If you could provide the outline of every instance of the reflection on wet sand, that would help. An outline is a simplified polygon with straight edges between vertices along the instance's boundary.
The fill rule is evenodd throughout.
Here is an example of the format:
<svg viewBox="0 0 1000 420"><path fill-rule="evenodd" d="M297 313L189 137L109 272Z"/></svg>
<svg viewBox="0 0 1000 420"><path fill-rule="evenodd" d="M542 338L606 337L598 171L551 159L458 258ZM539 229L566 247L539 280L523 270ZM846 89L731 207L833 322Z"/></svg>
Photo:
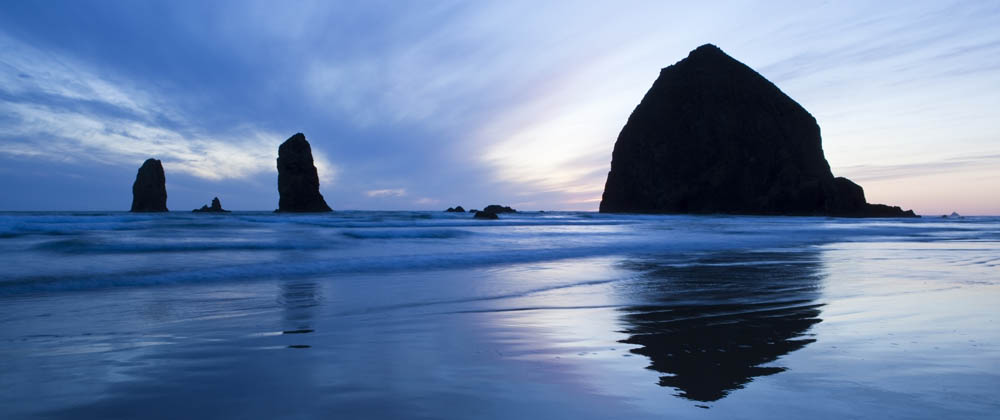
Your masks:
<svg viewBox="0 0 1000 420"><path fill-rule="evenodd" d="M310 334L314 332L312 323L315 316L314 311L322 302L322 294L319 285L314 281L290 280L281 284L281 293L277 302L284 308L285 329L282 331L282 335ZM294 343L286 347L293 349L300 349L311 348L311 345Z"/></svg>
<svg viewBox="0 0 1000 420"><path fill-rule="evenodd" d="M650 369L663 373L658 384L662 386L676 388L680 397L705 402L720 400L733 390L739 389L757 377L783 372L786 368L768 365L782 356L802 348L815 340L806 333L812 325L820 322L820 304L816 302L819 285L824 276L817 252L799 253L729 253L708 255L683 264L659 264L655 262L630 262L629 267L645 272L636 291L652 299L652 304L626 308L623 318L627 326L625 332L631 336L622 342L643 346L631 351L651 359Z"/></svg>

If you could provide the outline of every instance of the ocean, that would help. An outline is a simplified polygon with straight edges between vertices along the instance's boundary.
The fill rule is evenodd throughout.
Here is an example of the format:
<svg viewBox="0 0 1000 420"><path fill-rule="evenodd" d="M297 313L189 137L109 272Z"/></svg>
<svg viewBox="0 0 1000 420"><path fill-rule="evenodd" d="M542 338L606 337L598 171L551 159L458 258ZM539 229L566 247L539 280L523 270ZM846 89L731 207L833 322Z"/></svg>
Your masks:
<svg viewBox="0 0 1000 420"><path fill-rule="evenodd" d="M263 212L138 214L118 212L0 212L0 418L542 418L996 418L1000 405L1000 217L873 219L598 214L587 212L530 212L502 215L500 220L474 220L468 213L341 211L328 214L292 215Z"/></svg>

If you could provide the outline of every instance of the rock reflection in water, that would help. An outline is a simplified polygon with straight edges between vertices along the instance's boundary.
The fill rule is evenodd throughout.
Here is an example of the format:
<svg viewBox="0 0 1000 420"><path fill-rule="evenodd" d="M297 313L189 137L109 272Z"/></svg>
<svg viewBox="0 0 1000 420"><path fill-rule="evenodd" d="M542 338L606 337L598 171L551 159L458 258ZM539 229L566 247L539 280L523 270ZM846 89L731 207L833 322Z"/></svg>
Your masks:
<svg viewBox="0 0 1000 420"><path fill-rule="evenodd" d="M308 329L309 321L314 317L313 310L322 303L322 294L318 284L314 281L288 281L281 284L280 294L278 297L278 303L285 309L285 319L297 327L293 329Z"/></svg>
<svg viewBox="0 0 1000 420"><path fill-rule="evenodd" d="M281 284L281 293L277 301L284 307L285 327L281 334L296 337L301 334L309 334L314 332L313 325L314 312L322 301L322 293L317 283L313 281L288 281ZM288 345L289 348L310 348L311 346L299 343Z"/></svg>
<svg viewBox="0 0 1000 420"><path fill-rule="evenodd" d="M816 302L819 284L823 278L818 253L811 251L799 253L763 253L759 252L712 254L681 264L666 264L651 262L631 262L630 267L645 272L636 291L654 302L648 305L626 308L624 317L630 337L622 342L643 346L631 351L652 360L648 368L664 374L658 383L662 386L677 388L679 397L705 402L720 400L733 390L739 389L757 377L783 372L786 368L768 364L815 341L806 333L812 325L820 322L820 304Z"/></svg>

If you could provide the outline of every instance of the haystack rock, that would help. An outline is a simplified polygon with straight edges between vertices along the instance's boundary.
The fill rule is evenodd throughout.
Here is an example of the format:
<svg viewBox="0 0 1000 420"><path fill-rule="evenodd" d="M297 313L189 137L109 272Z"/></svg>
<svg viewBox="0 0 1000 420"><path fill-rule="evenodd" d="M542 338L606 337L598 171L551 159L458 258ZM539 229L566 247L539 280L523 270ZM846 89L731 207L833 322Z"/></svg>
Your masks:
<svg viewBox="0 0 1000 420"><path fill-rule="evenodd" d="M221 205L221 202L218 197L214 197L210 205L212 206L204 205L199 209L192 210L193 212L206 213L229 213L230 211L223 209Z"/></svg>
<svg viewBox="0 0 1000 420"><path fill-rule="evenodd" d="M858 217L915 217L914 212L884 205L867 204L861 186L845 178L834 178L821 146L820 128L812 115L757 72L729 56L716 46L708 44L696 49L681 61L664 69L629 118L616 142L600 208L601 212L656 213L713 213L779 215L820 215Z"/></svg>
<svg viewBox="0 0 1000 420"><path fill-rule="evenodd" d="M285 141L279 148L277 162L278 176L279 204L278 212L327 212L332 211L319 191L319 179L312 155L310 145L302 133L297 133Z"/></svg>
<svg viewBox="0 0 1000 420"><path fill-rule="evenodd" d="M133 200L130 212L168 212L166 205L167 195L165 185L165 176L161 161L152 158L146 160L139 169L132 188L133 194Z"/></svg>

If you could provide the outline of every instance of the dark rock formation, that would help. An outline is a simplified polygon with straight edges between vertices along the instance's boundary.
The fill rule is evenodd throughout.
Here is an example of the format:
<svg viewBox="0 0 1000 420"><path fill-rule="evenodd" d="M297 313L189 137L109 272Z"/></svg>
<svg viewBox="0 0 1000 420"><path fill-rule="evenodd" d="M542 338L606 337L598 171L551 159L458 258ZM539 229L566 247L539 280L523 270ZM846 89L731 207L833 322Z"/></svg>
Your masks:
<svg viewBox="0 0 1000 420"><path fill-rule="evenodd" d="M279 204L278 212L327 212L332 211L319 191L319 181L310 146L302 133L297 133L285 141L279 148L277 162L278 176Z"/></svg>
<svg viewBox="0 0 1000 420"><path fill-rule="evenodd" d="M494 204L495 205L489 205L484 208L483 211L497 214L504 213L514 213L518 211L508 206L502 206Z"/></svg>
<svg viewBox="0 0 1000 420"><path fill-rule="evenodd" d="M825 215L859 217L914 217L913 212L887 206L867 204L861 187L845 178L834 178L822 151L819 125L808 112L758 73L709 44L692 51L686 59L664 69L629 118L616 142L600 208L600 212L770 214L777 215Z"/></svg>
<svg viewBox="0 0 1000 420"><path fill-rule="evenodd" d="M146 160L139 169L132 188L133 194L133 200L130 212L168 212L166 205L167 195L165 185L165 176L161 161L152 158Z"/></svg>
<svg viewBox="0 0 1000 420"><path fill-rule="evenodd" d="M474 218L478 219L482 219L493 220L499 219L499 216L494 212L484 211L486 210L482 211L475 211L474 214Z"/></svg>
<svg viewBox="0 0 1000 420"><path fill-rule="evenodd" d="M214 197L210 205L212 206L204 205L199 209L192 210L195 212L221 213L229 213L230 211L222 209L221 203L218 197Z"/></svg>
<svg viewBox="0 0 1000 420"><path fill-rule="evenodd" d="M444 212L457 212L464 213L466 212L464 208L461 206L457 206L453 208L449 208Z"/></svg>

